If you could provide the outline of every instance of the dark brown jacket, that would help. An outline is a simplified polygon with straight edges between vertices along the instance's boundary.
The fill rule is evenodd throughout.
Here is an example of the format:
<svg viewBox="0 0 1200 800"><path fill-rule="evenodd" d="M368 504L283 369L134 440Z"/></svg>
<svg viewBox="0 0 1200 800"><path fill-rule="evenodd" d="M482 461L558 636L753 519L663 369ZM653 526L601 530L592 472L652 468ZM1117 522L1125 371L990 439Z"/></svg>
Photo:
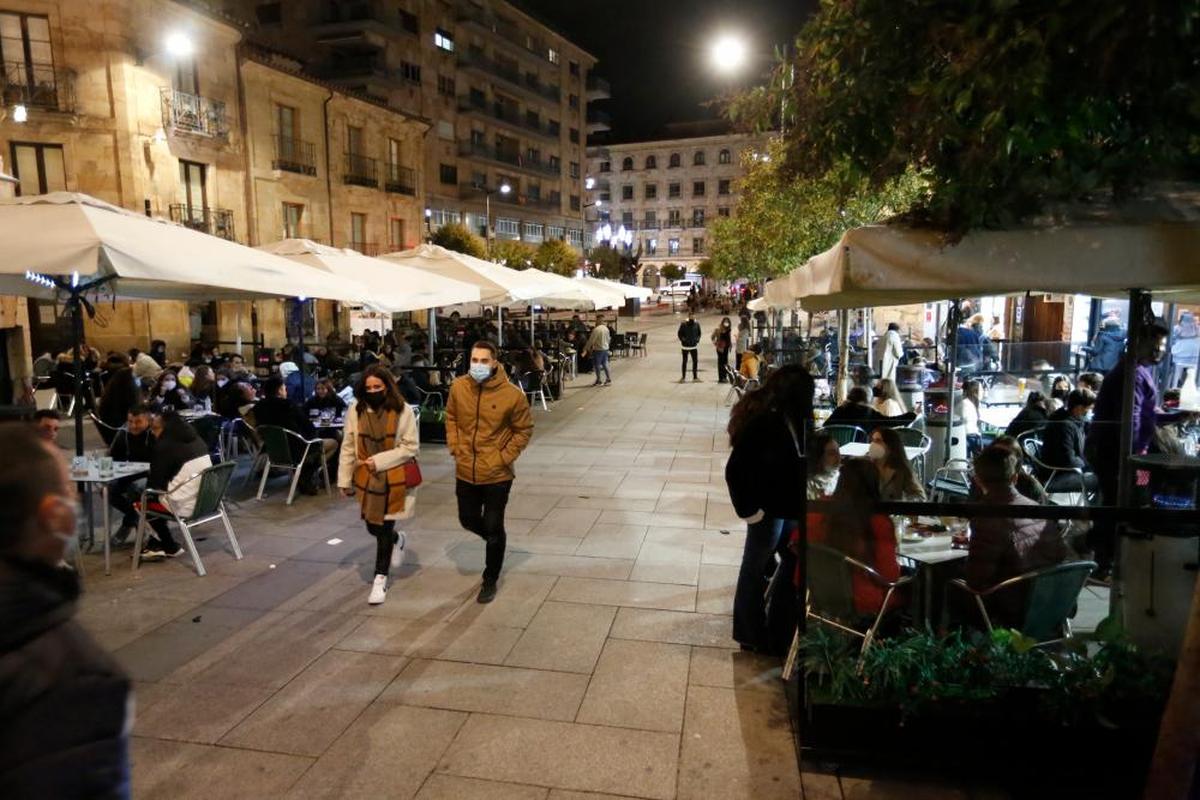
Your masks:
<svg viewBox="0 0 1200 800"><path fill-rule="evenodd" d="M504 367L498 364L492 377L480 384L468 375L459 377L452 383L446 405L445 424L448 448L456 459L456 478L473 484L494 484L514 480L513 464L530 441L534 425L529 405L524 392L509 381Z"/></svg>

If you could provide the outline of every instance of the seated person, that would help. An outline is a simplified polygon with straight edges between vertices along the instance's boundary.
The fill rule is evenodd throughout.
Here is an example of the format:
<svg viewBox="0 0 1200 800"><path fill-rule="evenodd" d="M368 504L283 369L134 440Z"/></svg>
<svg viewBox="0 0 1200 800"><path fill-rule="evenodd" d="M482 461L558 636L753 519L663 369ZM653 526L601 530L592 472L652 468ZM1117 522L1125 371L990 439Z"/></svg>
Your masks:
<svg viewBox="0 0 1200 800"><path fill-rule="evenodd" d="M1041 429L1046 423L1049 413L1045 396L1039 391L1033 390L1027 395L1025 405L1009 424L1006 429L1005 434L1015 439L1030 431Z"/></svg>
<svg viewBox="0 0 1200 800"><path fill-rule="evenodd" d="M877 382L872 388L872 407L881 414L888 417L898 416L904 414L906 409L894 381L885 377Z"/></svg>
<svg viewBox="0 0 1200 800"><path fill-rule="evenodd" d="M274 426L295 432L307 440L318 439L314 426L298 407L289 401L287 390L279 377L273 376L263 384L263 397L252 407L256 427ZM317 478L317 462L311 461L304 465L299 489L306 494L314 495L318 493ZM322 456L327 463L335 454L339 443L332 438L321 438ZM304 448L299 442L289 437L293 458L298 459L302 457Z"/></svg>
<svg viewBox="0 0 1200 800"><path fill-rule="evenodd" d="M810 500L824 499L832 495L836 487L842 459L837 441L829 433L818 431L808 440L807 460L808 464L808 478L807 495Z"/></svg>
<svg viewBox="0 0 1200 800"><path fill-rule="evenodd" d="M173 410L152 417L151 428L156 440L153 446L147 488L168 491L183 487L172 499L171 508L182 517L189 515L193 509L200 482L190 478L213 464L207 446L191 426ZM154 532L145 542L141 555L142 559L148 559L178 556L183 551L172 535L168 523L163 519L150 519L149 523ZM152 504L151 508L163 508Z"/></svg>
<svg viewBox="0 0 1200 800"><path fill-rule="evenodd" d="M1063 562L1069 553L1057 521L1010 518L980 518L971 521L972 530L965 569L966 583L975 590L986 590L1005 580L1039 568ZM1015 487L1019 464L1009 450L992 445L981 451L974 461L974 480L982 490L984 503L1018 506L1033 506L1034 502L1018 494ZM987 598L985 603L994 626L1020 626L1024 616L1024 597L1022 592L1003 591Z"/></svg>
<svg viewBox="0 0 1200 800"><path fill-rule="evenodd" d="M886 427L877 427L871 432L868 457L877 467L879 475L880 498L884 501L920 502L926 499L925 493L916 476L908 459L903 443L894 429Z"/></svg>
<svg viewBox="0 0 1200 800"><path fill-rule="evenodd" d="M854 386L848 392L845 402L836 407L824 424L829 425L853 425L869 430L880 425L905 425L915 419L915 414L911 412L893 417L886 417L871 407L869 394L864 387Z"/></svg>
<svg viewBox="0 0 1200 800"><path fill-rule="evenodd" d="M1009 451L1012 456L1016 461L1018 466L1015 486L1018 494L1040 505L1044 505L1049 503L1045 489L1039 480L1024 466L1025 456L1020 444L1015 438L1008 436L999 436L992 442L992 446L1000 447ZM982 491L974 481L971 486L970 495L971 499L975 501L981 500L983 496Z"/></svg>
<svg viewBox="0 0 1200 800"><path fill-rule="evenodd" d="M1087 389L1098 395L1104 376L1096 372L1087 372L1079 375L1077 381L1077 388Z"/></svg>
<svg viewBox="0 0 1200 800"><path fill-rule="evenodd" d="M1082 488L1079 476L1071 473L1055 472L1048 469L1040 469L1039 479L1046 481L1046 492L1053 493L1086 491L1090 496L1098 490L1098 477L1089 470L1084 454L1086 434L1085 427L1086 417L1095 404L1095 395L1085 389L1076 389L1068 393L1063 407L1052 413L1042 433L1043 444L1039 460L1049 467L1078 468L1084 471Z"/></svg>
<svg viewBox="0 0 1200 800"><path fill-rule="evenodd" d="M752 380L760 380L760 375L762 360L760 355L761 351L761 346L756 343L750 345L748 349L742 355L738 369L740 376L747 381Z"/></svg>
<svg viewBox="0 0 1200 800"><path fill-rule="evenodd" d="M895 531L891 519L886 515L875 511L876 504L880 502L878 470L869 459L853 458L845 461L840 469L837 486L831 498L836 507L828 514L808 513L808 535L811 542L825 544L871 567L887 581L894 581L900 578ZM855 611L864 617L875 615L882 606L886 591L880 584L859 570L853 572L853 588ZM890 608L902 605L902 598L893 593Z"/></svg>
<svg viewBox="0 0 1200 800"><path fill-rule="evenodd" d="M314 412L333 411L336 417L342 417L347 407L346 403L338 394L330 378L320 378L317 382L312 395L305 401L304 406L305 411L310 417L314 415Z"/></svg>
<svg viewBox="0 0 1200 800"><path fill-rule="evenodd" d="M42 438L52 443L57 443L57 438L61 425L62 416L56 409L41 409L34 413L34 425Z"/></svg>
<svg viewBox="0 0 1200 800"><path fill-rule="evenodd" d="M117 431L108 452L115 462L132 462L151 463L155 440L151 427L151 410L143 404L137 404L129 409L123 428ZM109 494L111 506L123 515L121 525L113 539L118 542L124 541L137 525L139 516L135 504L140 498L142 489L146 484L146 479L134 476L122 478L114 482Z"/></svg>
<svg viewBox="0 0 1200 800"><path fill-rule="evenodd" d="M170 410L177 411L190 408L192 404L192 399L188 391L180 386L177 373L169 368L160 373L151 390L148 402L155 411Z"/></svg>

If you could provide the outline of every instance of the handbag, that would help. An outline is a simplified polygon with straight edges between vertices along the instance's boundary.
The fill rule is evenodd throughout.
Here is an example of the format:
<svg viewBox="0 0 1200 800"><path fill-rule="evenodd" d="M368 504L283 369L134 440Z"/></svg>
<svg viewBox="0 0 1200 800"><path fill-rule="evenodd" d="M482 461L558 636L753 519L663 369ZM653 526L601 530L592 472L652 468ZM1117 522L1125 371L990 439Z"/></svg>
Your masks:
<svg viewBox="0 0 1200 800"><path fill-rule="evenodd" d="M403 464L406 489L411 490L421 486L423 479L422 474L417 460L414 459Z"/></svg>

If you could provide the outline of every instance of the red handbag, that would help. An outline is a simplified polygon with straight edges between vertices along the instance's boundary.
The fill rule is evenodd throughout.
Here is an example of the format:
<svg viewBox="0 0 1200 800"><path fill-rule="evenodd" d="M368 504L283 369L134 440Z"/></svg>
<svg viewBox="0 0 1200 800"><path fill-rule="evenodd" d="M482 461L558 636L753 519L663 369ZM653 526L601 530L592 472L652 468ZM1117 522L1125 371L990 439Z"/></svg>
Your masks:
<svg viewBox="0 0 1200 800"><path fill-rule="evenodd" d="M423 480L421 471L417 461L414 459L404 463L405 487L410 490L421 486Z"/></svg>

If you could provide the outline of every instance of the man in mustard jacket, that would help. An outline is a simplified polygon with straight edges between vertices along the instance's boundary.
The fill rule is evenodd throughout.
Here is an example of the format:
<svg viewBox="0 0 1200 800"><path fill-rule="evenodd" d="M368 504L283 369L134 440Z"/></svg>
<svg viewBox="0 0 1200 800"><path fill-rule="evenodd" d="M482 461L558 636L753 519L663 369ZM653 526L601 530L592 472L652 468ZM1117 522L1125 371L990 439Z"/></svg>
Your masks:
<svg viewBox="0 0 1200 800"><path fill-rule="evenodd" d="M452 382L446 406L445 425L448 446L456 461L456 492L460 525L486 541L486 563L477 602L486 604L494 599L505 551L504 513L514 476L513 465L531 439L533 423L529 405L523 390L509 382L506 372L497 359L498 351L490 341L479 341L472 346L469 373Z"/></svg>

